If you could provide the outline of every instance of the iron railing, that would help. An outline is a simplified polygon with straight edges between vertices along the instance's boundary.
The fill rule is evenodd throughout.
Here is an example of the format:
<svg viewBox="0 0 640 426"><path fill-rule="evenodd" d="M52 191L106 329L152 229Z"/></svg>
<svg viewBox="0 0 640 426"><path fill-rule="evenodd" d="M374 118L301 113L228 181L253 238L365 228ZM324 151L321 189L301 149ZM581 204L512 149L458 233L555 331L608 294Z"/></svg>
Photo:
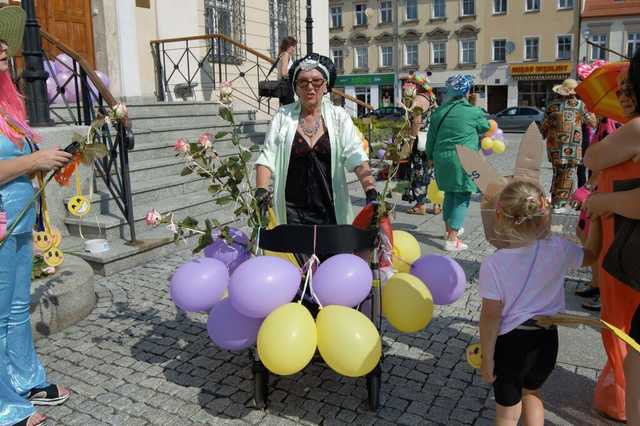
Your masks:
<svg viewBox="0 0 640 426"><path fill-rule="evenodd" d="M214 92L223 82L228 81L233 85L233 97L238 101L272 116L278 107L278 99L270 98L263 98L258 95L258 81L265 80L275 60L267 55L234 40L222 34L210 34L206 35L155 40L150 42L151 51L154 57L156 84L156 96L159 101L171 101L178 98L209 101L213 99ZM333 94L349 100L370 110L376 109L373 106L333 88ZM235 55L232 61L223 52L242 51L244 55ZM268 79L277 79L277 73L275 69Z"/></svg>
<svg viewBox="0 0 640 426"><path fill-rule="evenodd" d="M65 53L70 59L65 63L56 60L56 67L62 68L54 70L51 62L45 60L45 70L49 75L48 85L50 114L60 123L80 125L90 125L95 118L97 112L107 115L107 109L117 105L117 101L85 60L62 42L44 30L40 30L44 57L54 59L59 53ZM105 122L102 131L102 138L108 149L108 156L95 162L97 174L104 182L129 227L131 242L136 240L133 212L128 153L134 147L134 137L128 121ZM12 68L13 76L19 86L22 73L17 63L13 61Z"/></svg>

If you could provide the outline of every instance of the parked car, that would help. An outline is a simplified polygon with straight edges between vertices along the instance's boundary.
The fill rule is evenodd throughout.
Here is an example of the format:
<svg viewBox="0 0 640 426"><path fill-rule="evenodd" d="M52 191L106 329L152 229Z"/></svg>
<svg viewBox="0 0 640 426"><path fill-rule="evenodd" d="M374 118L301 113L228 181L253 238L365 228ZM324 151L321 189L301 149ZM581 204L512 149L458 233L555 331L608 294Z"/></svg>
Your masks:
<svg viewBox="0 0 640 426"><path fill-rule="evenodd" d="M374 117L380 119L400 120L404 118L405 113L403 108L397 107L382 107L368 113L362 117Z"/></svg>
<svg viewBox="0 0 640 426"><path fill-rule="evenodd" d="M517 130L526 131L526 130L532 122L536 122L539 126L542 124L544 117L544 112L540 109L528 106L526 107L513 107L507 108L491 116L497 123L499 128L506 130Z"/></svg>

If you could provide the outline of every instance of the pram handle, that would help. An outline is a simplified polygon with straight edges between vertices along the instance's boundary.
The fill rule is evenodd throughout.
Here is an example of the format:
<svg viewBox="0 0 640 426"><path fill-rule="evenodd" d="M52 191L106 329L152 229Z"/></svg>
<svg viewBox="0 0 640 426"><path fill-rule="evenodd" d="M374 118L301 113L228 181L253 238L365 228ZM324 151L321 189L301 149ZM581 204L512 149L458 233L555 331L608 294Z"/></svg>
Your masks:
<svg viewBox="0 0 640 426"><path fill-rule="evenodd" d="M362 230L350 225L280 225L270 230L260 229L259 247L266 250L279 252L326 255L344 253L351 253L355 251L374 248L377 230Z"/></svg>

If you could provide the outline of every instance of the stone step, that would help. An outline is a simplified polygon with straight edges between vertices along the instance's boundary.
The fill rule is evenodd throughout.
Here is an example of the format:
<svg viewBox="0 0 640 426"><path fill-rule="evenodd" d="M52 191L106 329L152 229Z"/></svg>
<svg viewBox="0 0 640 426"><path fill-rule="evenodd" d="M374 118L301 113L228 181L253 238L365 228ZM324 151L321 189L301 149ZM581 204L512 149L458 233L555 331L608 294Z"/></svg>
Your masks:
<svg viewBox="0 0 640 426"><path fill-rule="evenodd" d="M84 251L85 240L76 236L64 237L62 248L64 252L80 257L91 266L96 274L106 276L125 270L149 261L149 260L164 256L185 248L194 248L197 241L198 235L188 236L176 243L171 234L165 227L147 228L138 235L138 239L134 244L119 238L108 238L110 250L104 253L92 254ZM232 218L220 224L224 225L232 225L237 223L237 218ZM204 221L210 215L198 215L195 219Z"/></svg>
<svg viewBox="0 0 640 426"><path fill-rule="evenodd" d="M231 218L233 211L230 205L222 207L217 205L209 193L202 191L194 194L186 194L165 200L157 200L139 203L134 203L133 213L136 233L143 233L148 226L144 223L144 218L147 212L154 208L163 214L171 212L175 213L178 220L188 216L196 216L205 214L218 215L224 218ZM117 238L130 239L129 228L119 210L103 214L93 211L83 218L67 217L65 223L70 234L76 236L83 235L87 238L102 238L113 239Z"/></svg>
<svg viewBox="0 0 640 426"><path fill-rule="evenodd" d="M204 113L178 112L169 116L155 116L151 114L139 117L131 118L132 128L148 129L152 129L156 126L160 125L167 126L173 125L198 126L204 123L227 123L221 119L217 112L213 113ZM255 112L247 110L245 111L239 111L234 113L236 122L244 122L256 120Z"/></svg>
<svg viewBox="0 0 640 426"><path fill-rule="evenodd" d="M193 142L203 133L210 133L215 134L221 131L230 131L231 129L227 123L222 121L218 123L203 123L199 125L193 125L183 126L179 125L173 126L158 126L152 129L134 129L135 139L136 143L145 143L157 141L175 140L179 138L183 138ZM249 134L256 133L266 133L270 122L266 120L246 122L240 123L239 128L240 132Z"/></svg>
<svg viewBox="0 0 640 426"><path fill-rule="evenodd" d="M175 145L175 139L169 139L140 143L136 140L134 150L129 151L129 158L130 164L140 161L156 159L176 156ZM236 151L234 146L231 142L231 138L226 137L221 139L213 141L216 150L220 156L224 156ZM245 146L249 146L252 144L262 144L266 133L260 132L258 133L245 133L241 134L241 143Z"/></svg>

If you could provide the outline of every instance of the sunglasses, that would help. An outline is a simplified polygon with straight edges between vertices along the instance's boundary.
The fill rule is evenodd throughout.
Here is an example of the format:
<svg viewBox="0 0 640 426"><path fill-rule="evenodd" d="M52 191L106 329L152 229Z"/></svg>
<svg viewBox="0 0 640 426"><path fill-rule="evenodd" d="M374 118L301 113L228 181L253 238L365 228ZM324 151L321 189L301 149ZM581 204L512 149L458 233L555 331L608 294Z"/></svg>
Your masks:
<svg viewBox="0 0 640 426"><path fill-rule="evenodd" d="M313 88L317 89L321 88L326 81L326 80L319 78L315 79L307 80L297 80L296 83L297 87L303 89L310 87L308 86L313 86Z"/></svg>

